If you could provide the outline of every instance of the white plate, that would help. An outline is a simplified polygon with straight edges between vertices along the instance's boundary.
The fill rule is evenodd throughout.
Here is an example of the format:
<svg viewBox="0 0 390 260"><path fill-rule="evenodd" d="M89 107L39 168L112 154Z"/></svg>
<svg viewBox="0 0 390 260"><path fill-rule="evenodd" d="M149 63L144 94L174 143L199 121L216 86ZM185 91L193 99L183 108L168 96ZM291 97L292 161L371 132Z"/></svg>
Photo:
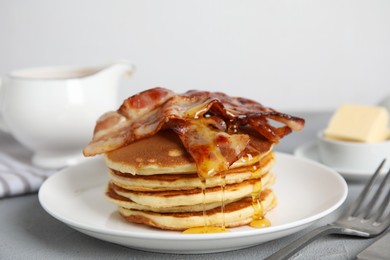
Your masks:
<svg viewBox="0 0 390 260"><path fill-rule="evenodd" d="M321 159L320 159L317 145L318 144L314 141L303 145L294 150L294 155L299 158L303 158L312 160L316 162L322 163ZM343 168L339 167L330 167L332 168L341 174L345 179L353 181L364 181L370 178L373 174L375 170L375 169L371 172L362 171L362 170L358 168L352 169ZM384 166L381 173L383 173L387 172L386 166Z"/></svg>
<svg viewBox="0 0 390 260"><path fill-rule="evenodd" d="M335 171L317 163L306 160L299 159L291 155L277 153L277 162L274 168L277 178L274 188L279 201L277 207L266 215L271 222L271 227L260 229L255 229L248 226L232 228L226 233L202 234L183 234L179 232L159 230L140 225L125 222L116 211L116 207L103 198L108 179L103 161L99 158L63 170L50 177L42 186L39 192L39 199L42 206L49 214L77 230L96 238L134 248L149 251L171 253L204 253L228 251L254 246L271 240L286 236L303 229L319 219L334 211L343 203L347 195L347 186L345 180Z"/></svg>

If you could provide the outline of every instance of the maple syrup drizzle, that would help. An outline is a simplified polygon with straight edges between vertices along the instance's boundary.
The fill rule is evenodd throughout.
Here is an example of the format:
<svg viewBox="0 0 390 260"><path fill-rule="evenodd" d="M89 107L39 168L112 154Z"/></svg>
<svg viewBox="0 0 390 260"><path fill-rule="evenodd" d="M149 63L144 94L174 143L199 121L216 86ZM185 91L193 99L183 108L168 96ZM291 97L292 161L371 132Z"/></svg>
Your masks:
<svg viewBox="0 0 390 260"><path fill-rule="evenodd" d="M225 218L225 195L226 177L226 173L221 173L220 177L221 181L221 190L222 194L221 203L221 207L222 223L222 227L224 230L226 225Z"/></svg>
<svg viewBox="0 0 390 260"><path fill-rule="evenodd" d="M222 222L221 226L213 226L209 225L208 220L207 212L205 207L206 201L206 179L202 178L200 178L201 182L201 186L203 199L203 213L204 225L199 227L194 227L187 229L181 233L186 234L195 234L216 233L226 232L230 231L226 228L225 221L225 212L224 214L225 206L225 192L226 178L226 174L221 173L220 178L220 183L222 196L221 199L221 210Z"/></svg>
<svg viewBox="0 0 390 260"><path fill-rule="evenodd" d="M187 229L184 232L183 230L183 234L200 234L213 233L217 233L228 232L229 230L224 227L218 226L203 226L201 227L194 227Z"/></svg>
<svg viewBox="0 0 390 260"><path fill-rule="evenodd" d="M271 224L271 222L267 219L263 217L262 218L254 220L252 220L251 224L250 222L250 226L256 228L262 228L269 227Z"/></svg>
<svg viewBox="0 0 390 260"><path fill-rule="evenodd" d="M209 225L207 218L207 212L205 207L206 199L206 179L204 176L200 176L203 200L203 212L204 226L189 228L182 232L185 234L196 234L215 233L226 232L230 231L226 228L225 213L225 197L226 175L227 171L220 172L220 183L222 196L221 199L221 210L222 222L221 226L213 226ZM260 164L255 164L247 167L245 167L251 171L251 179L257 179L254 185L253 190L251 194L252 198L252 206L254 210L254 213L252 217L252 220L249 225L256 228L261 228L270 226L270 220L263 218L264 212L263 207L260 201L260 194L262 189L261 174L261 169ZM238 127L235 123L231 123L229 127L228 132L232 133L238 133ZM252 154L248 153L246 156L244 161L249 161L253 159ZM244 156L240 157L244 159Z"/></svg>
<svg viewBox="0 0 390 260"><path fill-rule="evenodd" d="M206 179L204 178L200 178L201 183L202 195L202 203L203 207L202 212L203 210L203 216L204 226L207 227L208 225L207 217L206 206Z"/></svg>
<svg viewBox="0 0 390 260"><path fill-rule="evenodd" d="M254 212L252 219L249 226L256 228L260 228L269 227L271 224L269 220L264 217L264 211L263 206L260 200L260 194L262 189L261 174L261 165L257 163L250 166L244 167L251 172L251 179L257 179L254 185L253 190L251 194L252 200L252 205ZM207 213L205 208L206 186L206 179L201 177L201 182L203 201L203 210L204 226L190 228L182 232L185 234L199 234L212 233L227 232L230 230L226 228L225 213L225 195L226 175L227 171L221 173L221 189L222 193L221 202L221 206L222 226L213 226L209 225L207 217ZM251 158L248 154L247 158L250 159Z"/></svg>
<svg viewBox="0 0 390 260"><path fill-rule="evenodd" d="M262 204L260 200L260 195L262 188L262 184L261 179L255 182L253 190L251 194L252 198L252 206L254 210L254 214L252 216L252 220L249 225L252 227L257 228L261 228L268 227L270 226L270 222L268 219L264 218L264 209ZM252 172L252 178L260 178L260 167L254 166Z"/></svg>

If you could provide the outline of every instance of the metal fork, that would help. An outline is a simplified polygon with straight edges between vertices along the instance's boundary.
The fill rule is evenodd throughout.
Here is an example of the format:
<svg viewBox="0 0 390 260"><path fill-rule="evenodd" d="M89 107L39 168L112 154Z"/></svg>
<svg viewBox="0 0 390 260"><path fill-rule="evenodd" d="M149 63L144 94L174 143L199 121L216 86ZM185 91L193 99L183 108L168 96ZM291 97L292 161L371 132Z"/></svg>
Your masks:
<svg viewBox="0 0 390 260"><path fill-rule="evenodd" d="M385 231L390 226L390 210L388 209L390 204L390 169L383 178L382 181L379 181L379 174L386 160L383 160L357 199L342 216L333 223L318 228L306 234L267 258L269 260L274 260L286 259L293 255L298 251L307 245L315 239L321 236L329 234L339 234L363 237L374 237ZM374 187L378 187L375 193Z"/></svg>

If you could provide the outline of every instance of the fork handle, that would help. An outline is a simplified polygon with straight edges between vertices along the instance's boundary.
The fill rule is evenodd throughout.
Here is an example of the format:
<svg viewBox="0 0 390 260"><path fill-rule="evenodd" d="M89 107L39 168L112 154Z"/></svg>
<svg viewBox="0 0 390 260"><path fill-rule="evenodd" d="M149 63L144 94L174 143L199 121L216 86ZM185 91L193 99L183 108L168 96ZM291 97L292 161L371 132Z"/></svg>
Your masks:
<svg viewBox="0 0 390 260"><path fill-rule="evenodd" d="M328 234L335 234L342 233L342 228L338 226L331 224L327 224L329 225L319 227L306 234L301 237L280 250L265 259L268 260L276 260L287 259L293 255L298 251L303 248L317 238Z"/></svg>

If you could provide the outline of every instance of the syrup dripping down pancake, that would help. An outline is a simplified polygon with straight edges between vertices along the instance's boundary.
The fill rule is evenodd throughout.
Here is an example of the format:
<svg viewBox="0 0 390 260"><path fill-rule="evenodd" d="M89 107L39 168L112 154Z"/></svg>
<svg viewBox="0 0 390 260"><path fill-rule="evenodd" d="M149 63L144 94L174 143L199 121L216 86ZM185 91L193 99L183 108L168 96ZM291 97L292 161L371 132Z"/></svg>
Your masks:
<svg viewBox="0 0 390 260"><path fill-rule="evenodd" d="M223 194L218 189L206 190L206 193L209 192L209 199L203 198L201 192L200 188L192 190L187 190L187 194L192 194L184 201L179 199L175 200L175 196L181 196L186 195L186 193L180 193L176 191L172 192L158 193L159 192L154 193L146 192L145 195L149 197L149 201L153 199L153 205L148 205L147 203L141 204L140 201L136 202L132 200L132 196L125 193L131 193L131 191L121 188L111 182L107 188L106 197L112 202L122 207L130 209L142 210L158 212L189 212L200 211L204 209L209 210L220 206L221 202L219 197ZM241 198L250 196L253 191L255 183L250 184L246 184L247 188L239 192L231 190L238 188L235 186L225 189L224 200L225 204L235 201L240 200ZM275 181L275 175L272 173L267 173L260 179L260 189L263 190L268 189ZM168 205L160 202L170 195L171 195L170 200L175 202ZM142 193L138 192L138 196L142 197Z"/></svg>
<svg viewBox="0 0 390 260"><path fill-rule="evenodd" d="M224 207L224 211L222 212L220 207L205 211L207 216L205 218L202 211L196 212L170 213L159 213L148 211L133 210L122 207L118 208L119 212L126 220L130 222L143 224L162 229L182 231L194 227L204 226L206 220L206 225L211 226L221 226L223 225L228 228L232 227L236 227L249 224L253 220L252 217L256 214L255 209L252 204L252 198L247 197L237 201L230 203ZM259 199L261 206L261 215L265 214L277 205L277 200L272 190L267 189L261 193Z"/></svg>
<svg viewBox="0 0 390 260"><path fill-rule="evenodd" d="M126 173L122 173L111 169L109 169L109 175L112 183L113 183L120 187L131 190L138 191L153 191L176 190L185 190L197 188L202 188L202 183L196 173L191 173L179 174L181 173L171 174L145 175L134 175ZM228 185L229 184L239 183L247 180L261 177L270 171L272 164L270 163L261 167L257 165L253 166L237 168L232 169L224 173L224 176L218 175L205 180L205 188L220 186L222 182L221 178L224 178L224 183ZM268 155L273 157L273 152Z"/></svg>
<svg viewBox="0 0 390 260"><path fill-rule="evenodd" d="M112 182L121 187L137 191L185 190L197 188L202 188L202 183L196 172L196 167L193 161L189 159L188 154L174 133L170 131L163 131L153 136L134 143L134 144L106 154L106 164L110 167L109 174ZM254 155L249 153L231 166L229 170L223 172L224 180L226 184L232 184L255 178L258 178L267 173L272 167L275 160L273 151L265 150L259 155ZM213 187L221 185L221 173L209 178L205 180L205 187Z"/></svg>
<svg viewBox="0 0 390 260"><path fill-rule="evenodd" d="M125 146L114 151L105 154L105 161L107 166L112 169L124 173L130 173L134 175L147 175L185 173L197 173L197 167L194 161L183 145L177 134L170 130L163 130L152 136L136 141L130 145ZM251 141L258 149L252 149L248 147L240 158L229 167L236 168L244 166L253 165L270 152L272 148L272 143L264 139L252 137Z"/></svg>
<svg viewBox="0 0 390 260"><path fill-rule="evenodd" d="M201 205L204 203L209 204L223 201L221 200L230 201L234 201L246 197L250 197L253 192L259 185L260 191L270 186L275 181L275 177L272 173L268 173L261 179L254 179L235 184L230 184L225 186L223 192L220 186L206 188L204 192L199 188L188 190L171 190L154 192L134 191L125 189L118 186L113 183L109 184L109 190L108 195L114 193L133 202L143 206L148 207L152 210L154 208L159 209L156 211L168 211L172 207L190 206L197 205Z"/></svg>

